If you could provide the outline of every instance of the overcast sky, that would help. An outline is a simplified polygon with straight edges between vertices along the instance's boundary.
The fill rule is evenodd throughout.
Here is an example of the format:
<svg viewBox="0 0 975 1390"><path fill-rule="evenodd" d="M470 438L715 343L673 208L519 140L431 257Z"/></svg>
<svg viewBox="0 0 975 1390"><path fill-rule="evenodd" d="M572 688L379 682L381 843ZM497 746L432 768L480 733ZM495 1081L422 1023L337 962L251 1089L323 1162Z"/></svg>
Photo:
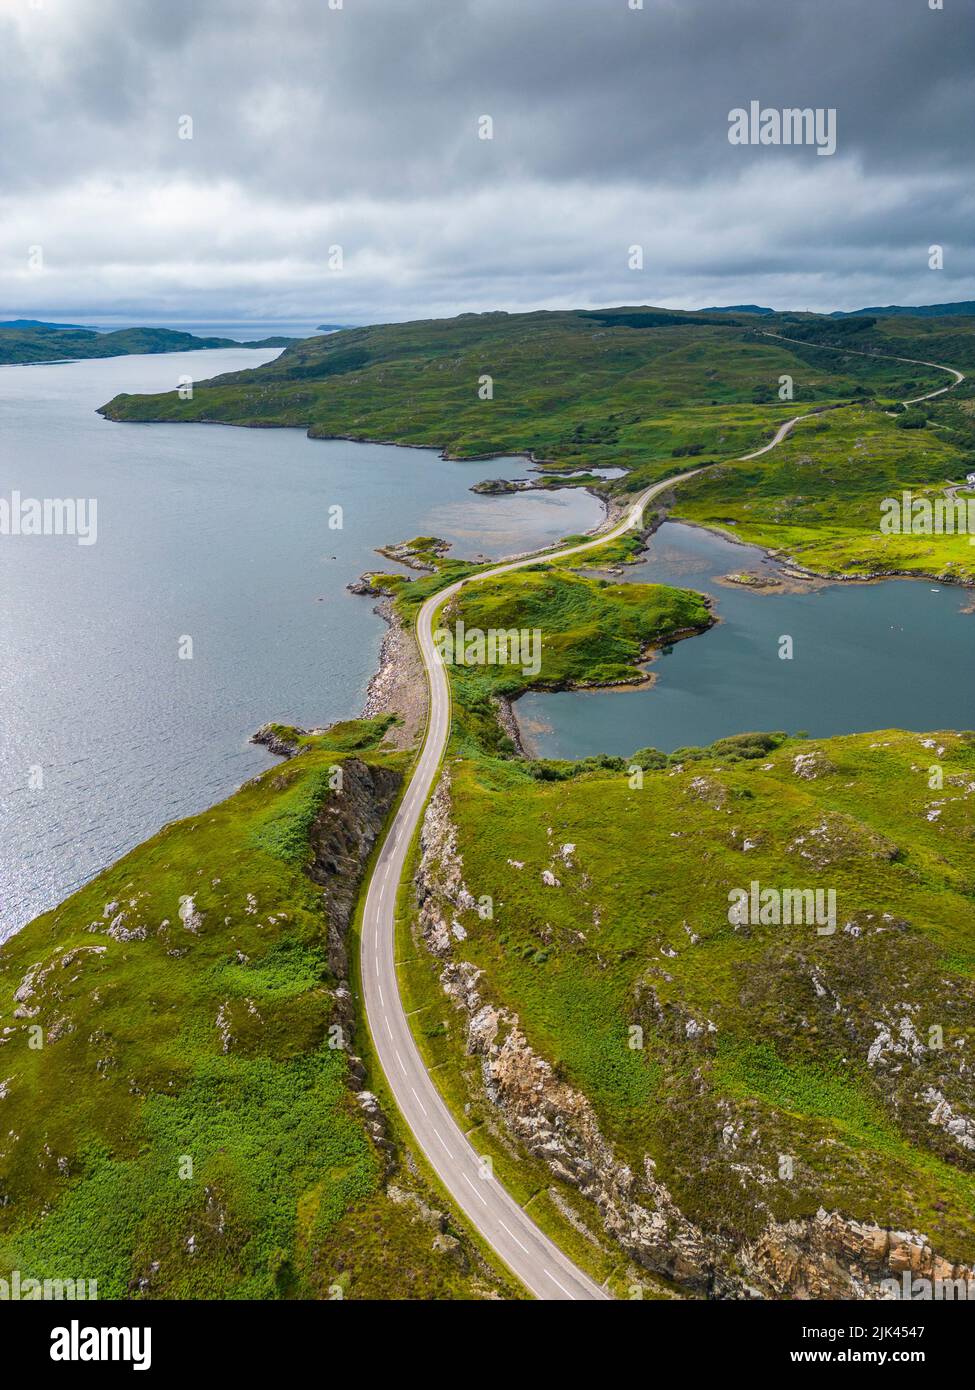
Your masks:
<svg viewBox="0 0 975 1390"><path fill-rule="evenodd" d="M744 302L820 310L975 298L973 140L975 121L975 0L847 0L642 0L505 0L341 0L227 0L0 0L0 316L117 317L133 322L250 319L369 322L487 309L642 303L687 307ZM754 100L766 107L836 108L837 151L729 144L729 112ZM929 246L944 246L944 270L929 270ZM644 247L644 269L627 268L633 245ZM493 140L477 138L482 115L493 120ZM341 246L343 269L329 269L329 249ZM192 118L192 139L178 138L186 116Z"/></svg>

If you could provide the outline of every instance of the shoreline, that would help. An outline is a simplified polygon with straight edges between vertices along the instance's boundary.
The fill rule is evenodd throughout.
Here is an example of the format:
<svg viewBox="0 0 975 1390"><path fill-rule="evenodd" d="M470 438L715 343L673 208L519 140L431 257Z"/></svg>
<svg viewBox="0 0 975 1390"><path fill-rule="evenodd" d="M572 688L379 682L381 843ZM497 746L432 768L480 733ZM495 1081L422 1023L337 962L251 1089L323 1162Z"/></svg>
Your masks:
<svg viewBox="0 0 975 1390"><path fill-rule="evenodd" d="M388 625L380 647L377 668L368 683L360 718L372 718L382 714L395 713L402 722L391 729L385 741L391 747L402 749L413 748L426 723L429 701L429 693L414 633L404 625L396 612L392 596L374 587L367 572L348 589L357 597L379 597L372 610ZM511 741L519 758L527 759L532 756L514 711L514 701L505 695L492 700L499 726ZM586 490L603 504L604 516L584 535L595 536L618 523L628 510L615 499ZM633 682L621 682L602 687L574 686L568 689L628 687L653 684L655 675L643 671ZM637 534L644 543L661 522L659 514ZM521 559L536 552L526 551L487 562L498 563ZM405 564L410 562L387 554L392 547L377 548L377 553ZM639 660L649 662L657 655L655 649ZM696 630L676 635L675 640L698 634ZM542 490L526 488L523 492Z"/></svg>
<svg viewBox="0 0 975 1390"><path fill-rule="evenodd" d="M630 560L600 572L604 573L623 572L623 568L644 563L649 540L666 523L693 528L718 537L740 547L751 550L778 573L774 584L751 587L737 584L726 576L715 576L714 583L730 588L746 588L757 594L811 594L831 584L874 586L899 580L915 580L959 590L961 596L975 588L975 581L916 572L893 571L861 576L817 572L800 565L784 552L772 550L719 527L658 512L654 520L640 532L641 550ZM517 710L520 695L514 700L508 700L503 727L514 743L520 757L538 759L543 757L529 730L522 723ZM642 679L602 685L572 685L561 687L558 691L546 689L544 693L601 691L622 693L651 688L656 680L656 673L646 670ZM684 640L703 634L722 621L720 614L715 614L708 627L677 634L673 640ZM975 614L975 594L961 612ZM649 665L660 653L656 648L644 659Z"/></svg>
<svg viewBox="0 0 975 1390"><path fill-rule="evenodd" d="M786 552L767 548L761 542L751 541L721 527L679 517L666 517L662 520L711 533L733 544L760 552L763 558L781 567L787 566L794 577L823 583L850 584L874 584L903 579L948 585L962 590L975 588L975 577L969 579L920 571L891 570L861 575L846 574L839 572L813 570L793 559Z"/></svg>
<svg viewBox="0 0 975 1390"><path fill-rule="evenodd" d="M367 686L363 705L359 718L367 719L386 714L395 714L400 722L392 726L383 743L391 748L409 749L414 746L426 723L429 702L428 691L418 647L412 630L407 629L395 611L391 596L381 596L372 609L388 625L380 646L378 665Z"/></svg>
<svg viewBox="0 0 975 1390"><path fill-rule="evenodd" d="M403 721L392 727L385 741L390 748L411 749L426 723L428 693L415 637L396 614L392 597L365 586L357 596L379 597L372 610L388 625L381 643L376 670L369 679L359 719L391 713ZM782 552L773 550L714 525L672 516L662 506L637 533L642 548L630 559L593 573L623 573L625 569L644 563L650 540L666 522L700 530L757 553L780 574L773 585L754 587L752 593L810 593L827 584L875 585L904 578L954 586L961 590L975 588L975 582L916 572L893 571L862 576L822 573L804 567ZM521 696L493 698L498 725L511 742L519 759L528 760L540 757L530 732L523 727L516 708ZM581 692L596 690L624 693L653 687L657 674L648 668L660 654L657 647L640 657L639 673L632 678L602 685L582 684L562 686L562 691ZM584 489L603 505L604 517L585 535L594 535L620 521L626 510L618 498ZM716 613L707 627L676 633L666 645L704 634L722 620ZM726 576L715 576L716 583L739 588ZM396 441L349 441L394 444ZM500 560L523 558L524 552ZM975 601L964 611L975 613ZM528 487L519 492L542 491ZM487 457L515 457L519 455L496 455ZM438 457L450 459L445 450Z"/></svg>

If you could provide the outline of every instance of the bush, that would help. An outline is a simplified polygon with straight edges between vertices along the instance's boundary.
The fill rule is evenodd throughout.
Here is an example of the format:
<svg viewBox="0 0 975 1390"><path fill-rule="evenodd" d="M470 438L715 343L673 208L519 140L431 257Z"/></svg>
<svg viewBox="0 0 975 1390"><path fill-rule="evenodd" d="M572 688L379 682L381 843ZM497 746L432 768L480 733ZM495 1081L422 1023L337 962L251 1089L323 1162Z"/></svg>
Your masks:
<svg viewBox="0 0 975 1390"><path fill-rule="evenodd" d="M669 761L667 755L652 747L645 747L635 752L629 762L638 766L644 771L655 770L665 767Z"/></svg>
<svg viewBox="0 0 975 1390"><path fill-rule="evenodd" d="M926 412L910 406L900 415L896 422L898 428L905 429L920 429L926 426L928 418Z"/></svg>
<svg viewBox="0 0 975 1390"><path fill-rule="evenodd" d="M733 760L748 760L763 757L784 743L786 736L783 732L775 733L747 733L732 736L716 741L709 751L713 756Z"/></svg>

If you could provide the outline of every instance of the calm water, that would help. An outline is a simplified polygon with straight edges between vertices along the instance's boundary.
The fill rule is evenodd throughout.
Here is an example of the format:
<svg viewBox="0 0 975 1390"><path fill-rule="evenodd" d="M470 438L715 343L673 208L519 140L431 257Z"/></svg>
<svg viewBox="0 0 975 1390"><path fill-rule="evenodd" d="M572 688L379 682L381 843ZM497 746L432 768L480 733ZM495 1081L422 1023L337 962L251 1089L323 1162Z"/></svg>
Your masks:
<svg viewBox="0 0 975 1390"><path fill-rule="evenodd" d="M200 378L269 361L276 351L225 350L0 369L0 496L96 498L98 503L98 543L84 548L74 538L0 536L0 937L54 903L167 821L209 806L269 763L269 755L246 740L259 725L274 718L313 726L358 713L385 629L368 599L348 595L344 585L380 562L373 547L427 532L453 540L457 554L507 555L596 525L603 512L596 500L579 490L485 498L468 492L473 481L524 471L524 459L465 464L440 461L434 452L310 440L299 430L243 430L200 425L131 425L106 422L93 411L118 392L171 390L181 373ZM344 508L344 529L328 529L329 507ZM193 660L178 660L178 642L193 637ZM30 789L30 768L43 769L43 788Z"/></svg>
<svg viewBox="0 0 975 1390"><path fill-rule="evenodd" d="M711 594L720 623L705 634L680 642L650 663L657 682L648 689L525 695L515 709L528 741L541 756L570 758L601 752L622 756L648 745L667 751L746 731L807 731L814 736L896 727L914 730L975 727L975 615L961 612L973 599L972 591L909 580L860 585L836 584L797 594L760 593L717 583L714 578L746 568L775 573L760 551L691 527L667 522L651 541L647 562L626 572L627 581L672 583ZM779 636L793 637L794 660L779 660Z"/></svg>

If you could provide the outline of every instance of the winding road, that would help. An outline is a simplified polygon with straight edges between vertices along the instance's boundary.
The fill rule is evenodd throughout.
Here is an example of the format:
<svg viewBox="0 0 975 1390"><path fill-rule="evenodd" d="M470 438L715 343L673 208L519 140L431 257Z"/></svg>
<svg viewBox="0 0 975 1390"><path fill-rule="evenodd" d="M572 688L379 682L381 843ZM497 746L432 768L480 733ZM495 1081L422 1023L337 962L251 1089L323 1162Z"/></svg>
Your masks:
<svg viewBox="0 0 975 1390"><path fill-rule="evenodd" d="M395 954L395 920L397 896L410 848L438 773L450 731L451 713L449 680L433 640L433 620L438 609L464 587L545 560L562 560L606 543L641 525L646 506L659 495L704 470L700 468L677 474L647 488L634 501L623 520L585 542L561 550L530 555L483 570L432 595L420 609L415 629L431 693L429 718L422 751L373 867L365 901L361 935L361 986L367 1020L377 1057L396 1103L423 1154L454 1201L481 1236L532 1294L543 1300L608 1300L612 1296L580 1270L543 1232L496 1178L488 1175L478 1153L460 1129L431 1078L417 1048L399 992ZM776 447L799 421L820 412L813 410L782 423L769 443L737 460L748 461ZM945 366L958 380L963 375Z"/></svg>

